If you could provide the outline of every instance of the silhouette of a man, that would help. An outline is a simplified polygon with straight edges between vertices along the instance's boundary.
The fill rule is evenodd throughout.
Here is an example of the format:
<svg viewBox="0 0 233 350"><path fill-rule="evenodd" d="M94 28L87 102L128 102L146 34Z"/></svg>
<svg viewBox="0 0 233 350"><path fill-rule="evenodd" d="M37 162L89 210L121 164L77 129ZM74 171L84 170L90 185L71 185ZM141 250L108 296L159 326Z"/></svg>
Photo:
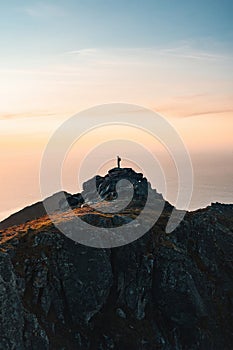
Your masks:
<svg viewBox="0 0 233 350"><path fill-rule="evenodd" d="M120 165L121 159L118 155L117 157L117 167L120 168Z"/></svg>

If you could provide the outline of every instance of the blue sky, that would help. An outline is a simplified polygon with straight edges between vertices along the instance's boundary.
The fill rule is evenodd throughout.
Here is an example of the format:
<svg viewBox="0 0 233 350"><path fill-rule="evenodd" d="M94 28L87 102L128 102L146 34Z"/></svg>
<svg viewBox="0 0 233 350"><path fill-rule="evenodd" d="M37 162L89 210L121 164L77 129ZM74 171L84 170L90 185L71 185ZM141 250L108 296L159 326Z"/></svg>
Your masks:
<svg viewBox="0 0 233 350"><path fill-rule="evenodd" d="M0 110L1 115L8 115L12 113L40 114L42 110L52 114L58 111L70 113L88 107L88 100L90 105L115 101L140 103L153 108L164 103L163 99L176 99L177 95L224 95L228 99L213 109L220 110L230 110L229 102L231 98L233 75L232 65L233 59L233 27L232 22L233 0L152 0L117 0L94 0L20 1L13 0L1 3L0 24L0 90L3 100ZM120 90L117 81L118 75L122 86ZM125 82L125 92L121 82ZM65 103L57 103L63 99ZM191 110L191 114L199 113Z"/></svg>
<svg viewBox="0 0 233 350"><path fill-rule="evenodd" d="M221 50L228 51L232 49L232 31L233 27L232 22L233 4L232 0L188 0L152 0L143 1L139 0L115 0L49 1L40 2L36 1L15 1L2 2L0 19L0 43L2 51L1 57L13 63L16 58L21 61L29 62L32 57L41 57L45 55L58 54L63 52L87 48L126 47L171 47L180 42L189 42L193 45L206 50L217 51Z"/></svg>

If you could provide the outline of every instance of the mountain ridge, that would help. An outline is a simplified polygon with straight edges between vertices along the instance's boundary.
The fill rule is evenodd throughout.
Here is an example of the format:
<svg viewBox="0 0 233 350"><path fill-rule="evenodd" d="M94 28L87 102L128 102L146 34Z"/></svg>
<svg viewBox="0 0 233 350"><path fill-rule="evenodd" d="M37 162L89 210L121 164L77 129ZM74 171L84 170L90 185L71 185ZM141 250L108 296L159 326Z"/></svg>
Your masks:
<svg viewBox="0 0 233 350"><path fill-rule="evenodd" d="M204 209L187 213L178 227L170 234L165 233L165 227L174 208L166 202L162 213L151 229L143 236L130 244L116 248L102 249L87 247L69 239L56 228L48 215L0 231L1 246L0 251L0 303L2 312L0 316L1 330L0 349L56 349L63 350L84 349L119 350L134 349L149 350L160 349L164 350L231 349L233 341L233 278L233 205L216 203ZM53 220L72 221L75 216L91 221L106 224L105 217L114 226L120 217L133 219L137 217L143 186L140 181L142 175L134 175L134 189L137 193L132 199L128 207L117 213L99 213L101 208L110 206L115 197L116 184L121 177L112 172L114 176L98 177L101 200L97 203L92 191L87 190L86 195L90 202L95 201L95 208L76 201L81 198L76 195L75 201L68 195L73 211L68 210L64 202L57 201L63 212L53 212ZM157 199L161 200L159 193Z"/></svg>

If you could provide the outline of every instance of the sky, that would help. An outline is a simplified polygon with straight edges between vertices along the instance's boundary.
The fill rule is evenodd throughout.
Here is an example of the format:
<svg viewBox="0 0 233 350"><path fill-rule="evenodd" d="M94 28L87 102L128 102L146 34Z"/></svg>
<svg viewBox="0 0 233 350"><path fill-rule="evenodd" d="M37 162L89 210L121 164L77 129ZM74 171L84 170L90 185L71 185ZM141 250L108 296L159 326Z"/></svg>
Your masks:
<svg viewBox="0 0 233 350"><path fill-rule="evenodd" d="M192 157L196 182L194 194L195 199L190 208L195 208L207 204L212 200L232 201L233 175L232 161L233 149L233 26L232 22L233 4L232 0L198 0L194 1L174 0L140 0L26 1L10 1L1 1L0 22L0 148L1 174L0 190L2 198L0 206L0 219L19 208L40 199L39 182L38 174L42 155L49 138L59 125L70 116L92 106L115 102L136 104L156 111L168 119L180 134ZM82 147L82 155L88 149L94 140L90 136ZM75 187L68 183L70 191ZM167 197L172 201L173 195ZM152 152L156 151L151 144Z"/></svg>

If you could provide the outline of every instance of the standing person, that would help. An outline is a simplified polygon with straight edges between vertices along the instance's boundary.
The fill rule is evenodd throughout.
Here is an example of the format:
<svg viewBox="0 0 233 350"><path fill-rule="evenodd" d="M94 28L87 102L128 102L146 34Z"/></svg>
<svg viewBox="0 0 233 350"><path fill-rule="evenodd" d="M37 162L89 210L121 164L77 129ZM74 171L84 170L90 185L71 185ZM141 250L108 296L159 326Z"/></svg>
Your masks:
<svg viewBox="0 0 233 350"><path fill-rule="evenodd" d="M117 157L117 167L120 168L120 165L121 159L118 155Z"/></svg>

